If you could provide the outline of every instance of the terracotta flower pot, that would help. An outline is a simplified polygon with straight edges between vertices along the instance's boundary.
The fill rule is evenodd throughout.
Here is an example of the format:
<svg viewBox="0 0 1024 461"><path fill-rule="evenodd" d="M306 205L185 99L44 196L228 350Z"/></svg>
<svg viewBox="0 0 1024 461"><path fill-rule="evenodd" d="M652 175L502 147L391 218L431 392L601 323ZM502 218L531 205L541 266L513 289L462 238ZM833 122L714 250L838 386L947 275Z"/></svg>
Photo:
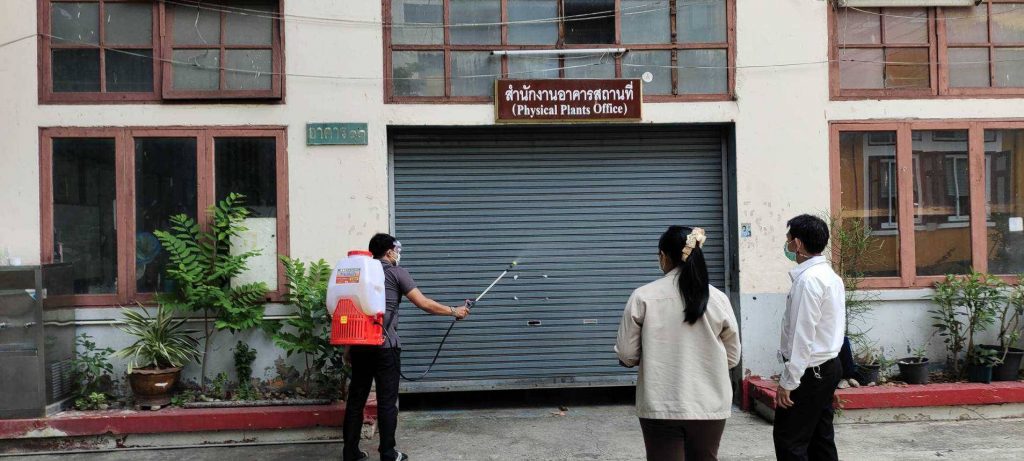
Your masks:
<svg viewBox="0 0 1024 461"><path fill-rule="evenodd" d="M134 369L128 376L130 385L136 401L141 406L160 406L169 405L171 398L171 392L180 377L181 367L176 368L154 369Z"/></svg>

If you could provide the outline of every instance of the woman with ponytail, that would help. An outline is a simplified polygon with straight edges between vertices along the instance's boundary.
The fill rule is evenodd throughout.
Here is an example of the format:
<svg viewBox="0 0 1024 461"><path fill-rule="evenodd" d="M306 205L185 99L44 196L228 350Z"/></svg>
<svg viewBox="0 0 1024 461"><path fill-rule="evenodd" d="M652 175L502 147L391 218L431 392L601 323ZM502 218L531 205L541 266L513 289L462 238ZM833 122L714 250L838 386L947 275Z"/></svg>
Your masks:
<svg viewBox="0 0 1024 461"><path fill-rule="evenodd" d="M739 363L740 349L738 324L727 295L709 285L707 267L702 250L706 237L703 229L672 225L661 237L659 244L659 264L665 276L635 290L626 305L618 333L615 349L622 365L628 367L639 366L636 402L648 460L716 460L719 445L732 404L732 387L728 371Z"/></svg>

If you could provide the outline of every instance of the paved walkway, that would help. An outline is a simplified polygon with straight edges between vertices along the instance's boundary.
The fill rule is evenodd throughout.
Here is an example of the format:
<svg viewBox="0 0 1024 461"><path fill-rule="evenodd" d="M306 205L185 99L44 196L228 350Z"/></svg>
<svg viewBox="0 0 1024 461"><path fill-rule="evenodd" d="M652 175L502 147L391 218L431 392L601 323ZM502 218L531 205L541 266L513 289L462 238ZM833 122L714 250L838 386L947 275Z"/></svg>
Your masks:
<svg viewBox="0 0 1024 461"><path fill-rule="evenodd" d="M634 460L643 458L642 438L630 404L609 404L571 407L564 414L555 406L544 408L412 410L403 412L400 427L400 446L415 460ZM872 461L893 459L910 460L1024 460L1024 420L991 420L985 421L915 423L858 424L839 426L838 436L841 459ZM340 460L341 443L318 443L240 447L212 447L17 457L32 461L181 461L204 460L228 461L283 460ZM721 460L774 460L769 425L750 415L737 412L729 422L720 453ZM363 448L372 450L377 442L364 440Z"/></svg>

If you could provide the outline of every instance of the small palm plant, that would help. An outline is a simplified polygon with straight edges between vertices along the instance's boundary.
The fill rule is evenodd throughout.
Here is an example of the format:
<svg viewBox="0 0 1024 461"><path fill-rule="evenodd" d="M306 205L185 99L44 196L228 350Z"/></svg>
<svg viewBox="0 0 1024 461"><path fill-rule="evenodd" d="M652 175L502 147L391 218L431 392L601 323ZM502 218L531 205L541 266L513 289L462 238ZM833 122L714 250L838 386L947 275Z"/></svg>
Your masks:
<svg viewBox="0 0 1024 461"><path fill-rule="evenodd" d="M137 340L127 347L118 351L115 356L127 359L129 375L134 369L154 369L177 368L199 359L199 342L191 336L197 331L184 329L185 319L173 319L171 307L161 306L157 308L155 317L150 315L148 310L141 308L141 312L124 309L124 325L118 328Z"/></svg>

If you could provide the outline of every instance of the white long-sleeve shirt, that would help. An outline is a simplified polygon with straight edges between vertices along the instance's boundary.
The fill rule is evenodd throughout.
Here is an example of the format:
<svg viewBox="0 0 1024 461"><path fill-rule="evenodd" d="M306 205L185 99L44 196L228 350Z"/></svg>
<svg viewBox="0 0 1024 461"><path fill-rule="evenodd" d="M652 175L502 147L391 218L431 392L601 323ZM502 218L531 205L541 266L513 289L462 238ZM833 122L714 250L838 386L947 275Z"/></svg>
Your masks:
<svg viewBox="0 0 1024 461"><path fill-rule="evenodd" d="M716 288L709 286L709 299L705 313L693 326L684 321L685 303L679 292L677 280L679 272L677 268L662 278L635 290L626 305L619 327L615 349L621 362L629 366L640 366L637 385L636 410L639 418L690 420L715 420L729 418L732 406L732 388L728 371L739 363L741 349L738 325L728 297Z"/></svg>
<svg viewBox="0 0 1024 461"><path fill-rule="evenodd" d="M845 330L845 288L842 280L832 269L825 257L817 256L802 263L789 272L794 283L787 298L787 305L782 324L782 332L779 356L785 362L779 385L790 391L798 388L805 370L823 363L838 356L844 340Z"/></svg>

